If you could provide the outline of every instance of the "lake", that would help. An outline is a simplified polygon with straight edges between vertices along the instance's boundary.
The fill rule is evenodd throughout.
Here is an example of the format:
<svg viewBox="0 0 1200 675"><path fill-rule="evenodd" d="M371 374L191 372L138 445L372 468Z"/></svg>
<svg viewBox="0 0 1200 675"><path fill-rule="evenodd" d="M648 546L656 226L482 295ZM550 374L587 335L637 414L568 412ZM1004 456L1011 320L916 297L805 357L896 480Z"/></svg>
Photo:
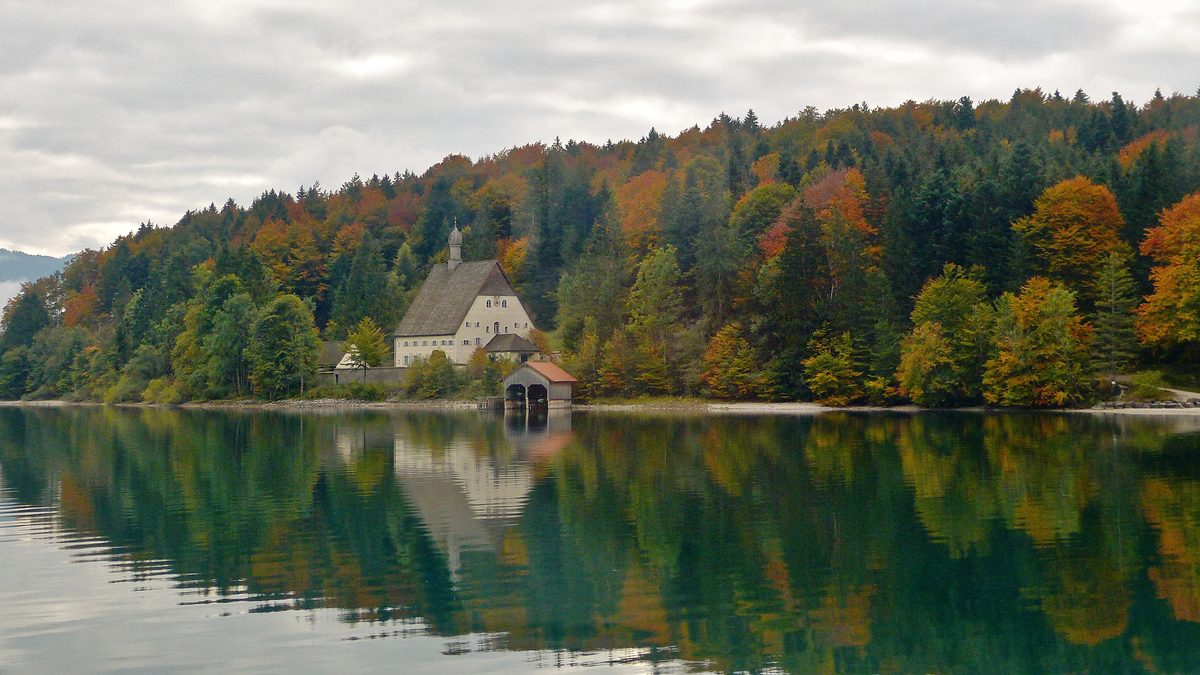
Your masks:
<svg viewBox="0 0 1200 675"><path fill-rule="evenodd" d="M1063 414L901 413L741 416L555 412L527 417L469 412L353 411L226 411L84 407L42 408L0 407L0 672L287 672L524 673L529 671L875 673L1081 673L1200 672L1200 417L1099 417Z"/></svg>

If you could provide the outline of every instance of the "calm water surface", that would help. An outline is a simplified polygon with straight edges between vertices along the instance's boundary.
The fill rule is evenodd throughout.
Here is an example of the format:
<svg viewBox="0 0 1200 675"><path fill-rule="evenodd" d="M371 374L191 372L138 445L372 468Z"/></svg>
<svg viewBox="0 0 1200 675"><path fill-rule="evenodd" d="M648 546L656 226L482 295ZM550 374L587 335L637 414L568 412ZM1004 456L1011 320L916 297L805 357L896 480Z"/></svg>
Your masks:
<svg viewBox="0 0 1200 675"><path fill-rule="evenodd" d="M682 417L576 413L529 418L411 412L268 413L88 408L0 408L0 672L525 672L543 670L619 672L970 673L1200 673L1200 418L1121 418L1027 414L824 415L817 417Z"/></svg>

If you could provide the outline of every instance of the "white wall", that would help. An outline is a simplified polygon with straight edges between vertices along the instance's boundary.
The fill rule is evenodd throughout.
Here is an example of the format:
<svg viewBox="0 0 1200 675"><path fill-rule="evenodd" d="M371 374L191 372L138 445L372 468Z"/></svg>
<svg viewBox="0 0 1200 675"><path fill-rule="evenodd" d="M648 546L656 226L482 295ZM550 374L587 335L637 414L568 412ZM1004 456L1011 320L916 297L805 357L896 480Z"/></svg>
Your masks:
<svg viewBox="0 0 1200 675"><path fill-rule="evenodd" d="M405 366L404 357L409 356L410 363L415 357L428 358L434 349L442 349L454 363L465 364L478 346L485 346L496 335L492 331L496 323L500 323L500 333L514 333L525 338L534 325L519 299L514 296L477 296L455 335L412 338L395 338L396 366ZM441 344L448 340L452 344L446 345ZM429 341L428 345L420 344Z"/></svg>
<svg viewBox="0 0 1200 675"><path fill-rule="evenodd" d="M444 352L453 360L453 347L446 343L453 342L454 337L447 335L440 336L413 338L395 338L395 366L402 367L408 365L405 361L405 356L409 357L409 364L418 357L427 359L435 350L440 349Z"/></svg>

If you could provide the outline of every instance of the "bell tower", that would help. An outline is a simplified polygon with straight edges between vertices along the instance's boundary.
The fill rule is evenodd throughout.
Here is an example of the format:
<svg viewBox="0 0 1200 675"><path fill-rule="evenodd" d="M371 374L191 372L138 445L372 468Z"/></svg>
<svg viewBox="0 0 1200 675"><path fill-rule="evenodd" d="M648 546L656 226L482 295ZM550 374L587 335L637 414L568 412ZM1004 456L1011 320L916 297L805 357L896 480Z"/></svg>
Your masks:
<svg viewBox="0 0 1200 675"><path fill-rule="evenodd" d="M448 269L452 273L462 261L461 253L462 241L462 237L461 232L457 229L456 220L454 226L449 236L448 240L449 246L449 252Z"/></svg>

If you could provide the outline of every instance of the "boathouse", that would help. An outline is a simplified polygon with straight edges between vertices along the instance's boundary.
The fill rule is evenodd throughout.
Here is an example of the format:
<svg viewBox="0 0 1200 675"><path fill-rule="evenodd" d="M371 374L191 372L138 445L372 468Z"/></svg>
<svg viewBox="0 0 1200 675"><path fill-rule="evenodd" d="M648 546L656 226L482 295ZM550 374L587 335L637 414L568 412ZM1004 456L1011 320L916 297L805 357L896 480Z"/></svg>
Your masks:
<svg viewBox="0 0 1200 675"><path fill-rule="evenodd" d="M560 367L550 362L530 361L523 364L503 379L505 407L516 407L522 405L544 405L550 408L570 407L573 396L573 388L577 380Z"/></svg>

